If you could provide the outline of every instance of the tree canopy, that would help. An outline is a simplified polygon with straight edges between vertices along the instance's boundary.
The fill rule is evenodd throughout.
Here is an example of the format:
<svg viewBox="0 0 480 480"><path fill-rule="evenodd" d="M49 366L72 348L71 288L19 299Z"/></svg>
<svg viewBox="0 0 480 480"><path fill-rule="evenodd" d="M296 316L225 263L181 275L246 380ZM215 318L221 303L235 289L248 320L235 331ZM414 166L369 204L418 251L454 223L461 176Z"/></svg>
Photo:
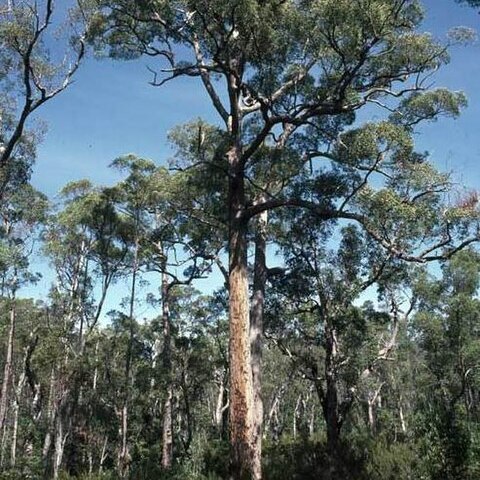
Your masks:
<svg viewBox="0 0 480 480"><path fill-rule="evenodd" d="M449 173L440 170L433 155L419 150L415 142L422 124L458 117L467 104L466 94L431 84L436 72L449 62L449 47L467 38L465 30L443 42L422 29L426 11L418 0L258 0L170 1L84 0L76 2L54 44L48 38L59 3L11 0L0 8L0 217L0 327L4 340L0 347L3 370L0 397L0 465L8 478L297 479L353 480L400 479L480 479L478 413L480 402L477 378L479 257L475 249L480 236L478 193L460 188ZM159 87L187 76L203 88L216 121L197 118L169 132L173 158L151 160L130 152L108 161L118 180L104 186L85 178L67 183L53 202L32 187L30 179L41 131L30 123L33 113L68 87L89 50L112 61L152 58L151 86ZM20 288L40 280L34 257L41 257L53 279L47 296L38 301L22 297Z"/></svg>

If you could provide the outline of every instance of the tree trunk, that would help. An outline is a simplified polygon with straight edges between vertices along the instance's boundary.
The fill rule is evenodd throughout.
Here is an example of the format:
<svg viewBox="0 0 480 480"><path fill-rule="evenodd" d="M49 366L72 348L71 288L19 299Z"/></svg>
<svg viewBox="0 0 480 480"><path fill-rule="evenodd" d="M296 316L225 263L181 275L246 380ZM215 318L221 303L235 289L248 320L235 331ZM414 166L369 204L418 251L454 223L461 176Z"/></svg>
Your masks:
<svg viewBox="0 0 480 480"><path fill-rule="evenodd" d="M335 330L327 321L325 324L325 337L326 347L325 370L326 386L325 395L323 403L323 408L327 429L327 448L332 455L335 455L338 446L341 423L340 425L339 405L337 383L336 361L337 351L337 343Z"/></svg>
<svg viewBox="0 0 480 480"><path fill-rule="evenodd" d="M119 473L121 478L126 478L128 474L129 453L128 448L128 441L127 437L128 427L128 406L126 400L121 408L120 415L120 432L121 442L119 455L118 464Z"/></svg>
<svg viewBox="0 0 480 480"><path fill-rule="evenodd" d="M269 434L274 442L278 441L280 432L278 414L280 403L287 389L290 382L290 377L276 391L271 402L270 408L268 413L264 430L264 436Z"/></svg>
<svg viewBox="0 0 480 480"><path fill-rule="evenodd" d="M8 405L9 386L11 381L13 356L13 351L16 322L16 305L15 292L12 296L10 308L10 315L9 330L7 342L6 358L5 361L3 375L0 397L0 431L3 432L5 424Z"/></svg>
<svg viewBox="0 0 480 480"><path fill-rule="evenodd" d="M99 461L99 470L98 468L99 475L101 475L103 470L103 466L105 461L107 457L107 449L108 441L108 437L106 434L105 438L100 456Z"/></svg>
<svg viewBox="0 0 480 480"><path fill-rule="evenodd" d="M163 346L162 359L164 374L167 380L167 389L166 396L163 408L162 431L162 469L168 470L172 467L173 459L173 423L172 412L173 408L172 404L173 398L172 375L171 346L171 334L169 308L169 285L168 278L165 272L162 275L162 322L164 342Z"/></svg>
<svg viewBox="0 0 480 480"><path fill-rule="evenodd" d="M309 429L309 437L312 439L315 431L315 404L316 403L312 402L311 415L310 414Z"/></svg>
<svg viewBox="0 0 480 480"><path fill-rule="evenodd" d="M20 408L20 400L26 382L28 365L37 343L37 338L32 333L33 341L29 344L25 350L22 366L22 370L15 389L15 393L13 405L13 422L12 431L11 450L10 463L13 468L16 463L17 444L19 412Z"/></svg>
<svg viewBox="0 0 480 480"><path fill-rule="evenodd" d="M129 337L125 365L125 377L123 397L123 404L120 413L120 437L121 441L118 459L118 467L120 478L127 478L129 469L130 455L128 441L128 411L130 399L131 379L131 368L133 352L134 328L134 312L138 270L139 238L135 237L132 268L132 278L130 294L129 309Z"/></svg>
<svg viewBox="0 0 480 480"><path fill-rule="evenodd" d="M13 412L13 422L12 431L11 448L10 463L11 467L15 467L16 461L17 438L18 434L18 428L19 406L19 399L18 397L14 399Z"/></svg>
<svg viewBox="0 0 480 480"><path fill-rule="evenodd" d="M55 407L54 394L55 396L55 370L56 369L52 368L50 378L49 395L48 397L46 421L47 419L47 429L44 440L43 444L42 453L42 460L44 465L45 475L46 477L49 469L49 455L51 447L54 427Z"/></svg>
<svg viewBox="0 0 480 480"><path fill-rule="evenodd" d="M253 425L253 442L254 448L252 461L253 471L253 476L256 480L261 478L261 463L263 431L263 403L261 385L262 387L262 363L263 341L263 325L265 294L265 289L267 278L266 255L266 240L267 232L268 212L266 211L260 214L257 219L255 241L255 249L254 272L252 301L250 313L250 327L253 397L253 406L254 410ZM261 203L266 200L263 196L260 199Z"/></svg>
<svg viewBox="0 0 480 480"><path fill-rule="evenodd" d="M367 402L368 406L368 421L370 433L373 434L375 433L376 427L374 405L375 401L370 398L369 398Z"/></svg>
<svg viewBox="0 0 480 480"><path fill-rule="evenodd" d="M55 420L55 442L54 449L53 470L53 474L52 478L55 480L58 479L63 458L65 444L67 436L64 432L64 426L63 411L64 409L60 401Z"/></svg>
<svg viewBox="0 0 480 480"><path fill-rule="evenodd" d="M252 460L256 457L253 439L253 387L251 361L247 259L247 223L243 216L245 205L244 179L240 156L240 148L236 145L230 149L228 155L230 170L229 193L229 316L230 332L229 347L230 369L230 430L231 452L231 475L234 480L255 479Z"/></svg>
<svg viewBox="0 0 480 480"><path fill-rule="evenodd" d="M229 406L227 391L225 385L227 374L226 370L218 373L218 392L215 404L214 420L214 424L217 431L222 437L224 436L226 427L227 421L225 413Z"/></svg>

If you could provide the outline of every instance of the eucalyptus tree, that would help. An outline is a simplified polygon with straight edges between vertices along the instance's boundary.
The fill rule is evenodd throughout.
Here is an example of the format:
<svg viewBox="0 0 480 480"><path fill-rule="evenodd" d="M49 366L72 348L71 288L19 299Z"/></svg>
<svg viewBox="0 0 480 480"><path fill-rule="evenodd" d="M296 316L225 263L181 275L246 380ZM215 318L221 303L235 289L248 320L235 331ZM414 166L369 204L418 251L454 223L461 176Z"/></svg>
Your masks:
<svg viewBox="0 0 480 480"><path fill-rule="evenodd" d="M0 245L1 257L0 264L1 286L1 296L6 300L5 305L9 313L9 324L8 328L0 396L0 430L2 434L2 452L6 437L5 432L7 413L12 396L11 387L13 381L15 332L17 327L17 292L23 286L31 284L38 280L38 275L30 271L30 258L36 248L35 242L38 238L40 229L45 218L48 203L46 197L27 184L5 194L0 207L1 228ZM13 431L16 431L18 424L18 410L15 411L13 422ZM12 463L15 463L15 450L13 446ZM16 445L16 440L12 440L12 445Z"/></svg>
<svg viewBox="0 0 480 480"><path fill-rule="evenodd" d="M158 298L154 293L149 299L155 305L158 299L162 310L161 335L155 343L155 363L158 357L161 362L164 381L165 393L161 410L162 418L162 466L166 471L172 467L173 459L173 403L174 391L172 353L172 328L170 314L175 298L171 293L176 289L187 286L210 271L215 249L205 247L205 240L200 240L201 232L196 223L185 212L185 204L192 200L192 193L188 191L188 176L181 172L171 174L164 168L158 167L151 161L129 155L116 159L112 166L128 172L127 177L111 189L117 193L117 210L126 217L129 224L132 264L130 268L132 281L130 294L128 318L133 328L137 278L141 273L158 273L161 278ZM125 396L128 392L130 364L133 358L129 349L126 357ZM122 441L121 458L128 456L127 437L127 427L122 427ZM126 424L125 416L127 415L125 402L121 421ZM120 462L120 470L126 470L126 459ZM133 345L134 333L132 329L129 342Z"/></svg>
<svg viewBox="0 0 480 480"><path fill-rule="evenodd" d="M291 317L290 323L275 322L272 326L280 345L287 329L291 341L298 343L293 351L287 342L284 348L315 386L324 412L329 449L334 452L339 440L340 429L363 383L372 377L381 362L389 359L396 348L400 327L406 328L408 316L412 313L413 305L398 292L403 287L409 290L409 273L416 270L405 262L420 263L451 258L461 247L473 242L478 234L478 214L475 200L454 205L444 201L444 196L452 187L447 175L438 173L423 155L419 155L413 150L409 132L400 126L385 122L378 124L370 124L341 133L341 144L328 154L335 163L333 167L324 166L312 183L302 179L288 187L309 198L321 191L321 196L316 201L329 205L341 204L367 219L362 230L348 222L315 217L306 212L283 211L276 215L277 241L285 257L287 273L272 285L281 295L272 317L280 319L282 310ZM376 290L385 306L384 312L375 311L372 306L362 309L355 305L363 298L374 295ZM374 429L373 402L380 392L374 388L368 397L370 427ZM355 176L354 167L367 169L367 176ZM443 249L454 240L458 245Z"/></svg>
<svg viewBox="0 0 480 480"><path fill-rule="evenodd" d="M261 478L260 453L255 437L255 422L251 357L247 257L249 220L267 210L285 205L308 206L305 202L267 194L266 200L255 203L247 188L264 145L275 146L282 150L308 130L325 131L325 126L350 116L352 122L356 112L369 104L391 110L410 110L402 117L414 125L426 118L434 118L443 112L456 113L463 97L443 90L427 92L427 77L449 59L444 46L438 44L428 35L416 31L424 16L418 1L382 0L357 2L322 0L300 2L235 2L145 1L134 3L122 0L100 1L101 13L96 12L92 37L98 34L109 47L111 55L128 58L144 54L162 59L165 64L157 69L151 84L159 86L182 76L197 77L206 91L225 131L225 140L216 156L207 160L214 163L221 157L227 171L228 186L224 208L228 216L230 343L230 431L232 447L232 473L235 478L248 477ZM320 218L347 218L370 228L366 218L335 206L309 205ZM325 141L303 159L325 158ZM392 251L400 253L394 245L389 245ZM378 237L378 233L369 228L371 234Z"/></svg>
<svg viewBox="0 0 480 480"><path fill-rule="evenodd" d="M425 454L428 473L432 478L456 479L476 477L479 467L475 452L478 448L479 386L478 354L480 349L478 303L477 297L480 278L478 253L472 250L465 250L445 265L439 278L425 272L419 276L416 286L419 304L412 328L420 350L421 364L417 410L420 420L418 428L423 437L422 450Z"/></svg>
<svg viewBox="0 0 480 480"><path fill-rule="evenodd" d="M92 186L88 180L69 183L61 192L62 203L57 211L51 216L45 236L44 250L50 260L56 276L56 281L51 291L51 314L55 319L55 328L63 348L52 370L52 386L61 390L54 395L59 401L53 404L50 426L45 437L43 453L48 473L51 463L53 477L57 478L62 464L66 440L71 439L71 446L77 445L74 441L74 421L78 408L81 386L86 374L83 364L85 358L87 341L91 338L101 317L108 292L113 283L123 274L124 262L128 250L124 223L115 210L113 197L109 192ZM53 463L49 461L53 439L54 445ZM71 447L69 462L75 454Z"/></svg>
<svg viewBox="0 0 480 480"><path fill-rule="evenodd" d="M2 0L0 4L0 151L0 193L11 183L23 183L29 178L37 144L43 128L29 128L30 119L39 108L61 93L71 84L85 53L84 33L86 24L81 16L61 19L57 15L57 11L67 12L64 6L58 9L55 0L30 1ZM55 25L65 24L63 35L59 36ZM72 2L70 6L76 6L77 2ZM55 49L50 48L54 41Z"/></svg>

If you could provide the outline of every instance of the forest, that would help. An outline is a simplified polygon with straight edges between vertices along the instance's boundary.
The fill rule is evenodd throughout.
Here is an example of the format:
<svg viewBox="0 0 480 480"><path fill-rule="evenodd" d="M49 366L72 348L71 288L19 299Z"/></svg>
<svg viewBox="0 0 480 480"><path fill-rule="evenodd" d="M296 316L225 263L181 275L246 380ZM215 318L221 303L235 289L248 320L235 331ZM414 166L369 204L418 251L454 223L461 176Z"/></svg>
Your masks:
<svg viewBox="0 0 480 480"><path fill-rule="evenodd" d="M451 53L478 43L474 29L453 24L443 38L424 30L432 2L397 0L0 0L0 479L109 480L480 480L480 211L478 190L455 177L456 157L451 172L418 145L425 128L441 142L440 125L463 115L470 94L440 86L434 81L451 60ZM167 85L183 96L188 88L205 97L211 114L206 118L192 106L188 121L168 131L169 158L153 158L123 150L121 136L116 141L124 154L97 161L110 164L111 180L103 185L94 176L66 178L57 196L43 194L34 177L43 167L37 152L49 134L41 114L61 98L67 105L84 65L95 60L98 73L108 64L118 73L127 62L148 61L143 86L161 99ZM477 19L480 1L446 0L447 7ZM47 175L64 179L60 170ZM45 296L35 288L47 284Z"/></svg>

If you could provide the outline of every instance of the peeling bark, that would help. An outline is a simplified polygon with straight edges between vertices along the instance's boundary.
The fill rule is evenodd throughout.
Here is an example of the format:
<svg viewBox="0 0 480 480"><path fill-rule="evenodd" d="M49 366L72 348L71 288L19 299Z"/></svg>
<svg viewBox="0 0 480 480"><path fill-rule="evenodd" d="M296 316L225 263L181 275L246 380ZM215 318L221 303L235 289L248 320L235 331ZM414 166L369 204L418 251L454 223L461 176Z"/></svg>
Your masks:
<svg viewBox="0 0 480 480"><path fill-rule="evenodd" d="M233 146L228 153L230 169L229 196L229 278L230 368L230 430L231 450L231 475L234 480L239 480L255 478L252 471L252 461L255 456L253 438L253 386L251 362L248 283L247 258L247 221L243 218L243 214L246 202L245 196L243 170L241 164L239 146Z"/></svg>

